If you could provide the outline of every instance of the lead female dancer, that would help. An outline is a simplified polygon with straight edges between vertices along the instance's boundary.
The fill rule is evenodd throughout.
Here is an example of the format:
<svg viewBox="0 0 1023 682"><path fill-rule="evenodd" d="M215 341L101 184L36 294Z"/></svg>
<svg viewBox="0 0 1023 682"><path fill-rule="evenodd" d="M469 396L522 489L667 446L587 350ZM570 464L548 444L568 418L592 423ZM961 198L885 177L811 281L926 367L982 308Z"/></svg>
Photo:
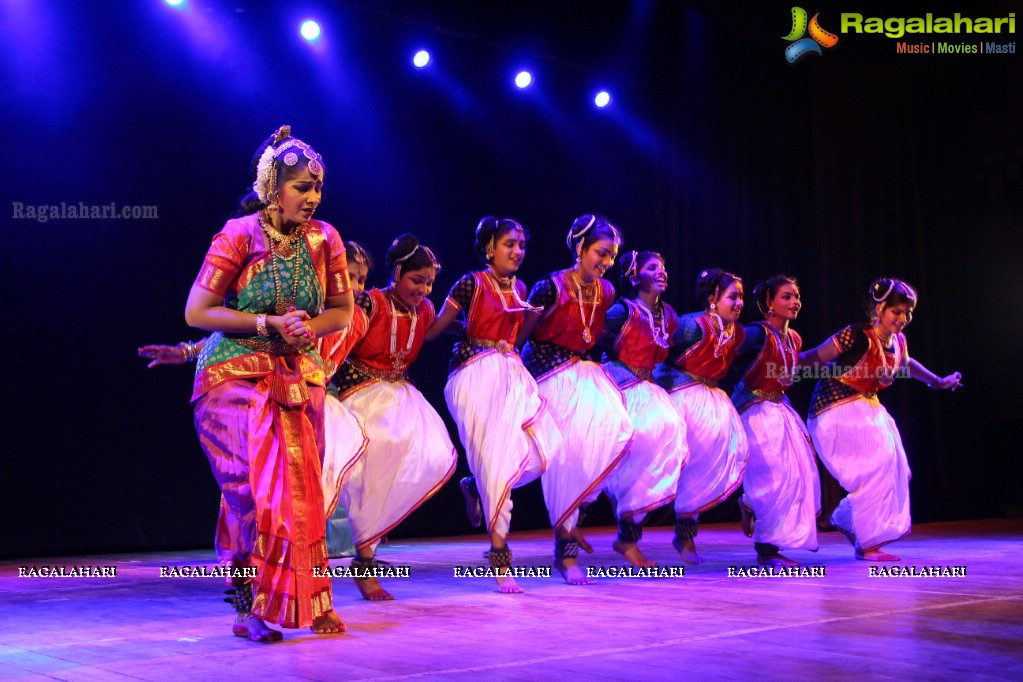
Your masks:
<svg viewBox="0 0 1023 682"><path fill-rule="evenodd" d="M704 312L682 316L667 359L657 367L655 375L686 422L689 459L681 473L675 501L676 523L674 545L685 563L698 563L702 561L696 551L694 539L698 531L698 514L720 503L740 486L747 461L749 448L744 427L728 396L716 385L727 373L745 336L738 319L743 307L743 287L740 277L719 269L700 272L696 288L697 299L707 306Z"/></svg>
<svg viewBox="0 0 1023 682"><path fill-rule="evenodd" d="M523 593L510 573L512 557L507 541L512 509L511 490L534 480L543 473L552 454L560 447L561 435L547 411L546 402L513 346L527 313L536 309L525 301L526 286L515 278L525 256L528 234L523 226L513 219L488 216L480 220L475 232L475 250L488 267L464 275L452 288L427 338L435 338L461 314L464 318L464 335L454 346L445 393L447 405L456 422L473 476L461 482L472 524L478 526L484 514L492 546L486 556L495 571L499 592Z"/></svg>
<svg viewBox="0 0 1023 682"><path fill-rule="evenodd" d="M827 364L830 376L819 380L814 390L808 428L818 454L831 473L848 493L831 515L831 523L846 535L854 547L856 558L871 561L898 561L899 557L883 551L882 547L908 534L911 527L909 492L910 470L897 425L877 397L878 392L890 386L896 377L908 375L936 390L954 390L962 386L959 372L939 377L909 356L903 331L912 319L918 299L916 291L907 282L894 278L883 278L872 283L868 296L869 323L849 325L801 357L799 362L815 365Z"/></svg>
<svg viewBox="0 0 1023 682"><path fill-rule="evenodd" d="M286 627L308 626L322 634L344 632L344 625L333 610L330 576L315 569L327 569L324 508L320 463L324 447L324 375L321 358L313 345L316 337L346 328L352 316L352 300L343 244L334 227L311 219L321 200L324 171L321 157L308 145L290 136L290 127L284 125L259 147L253 165L255 181L235 218L216 235L186 301L185 320L192 326L211 332L198 359L193 396L197 433L223 495L216 544L221 561L235 568L256 568L256 577L235 579L236 635L256 641L277 641L282 634L263 623L268 619Z"/></svg>
<svg viewBox="0 0 1023 682"><path fill-rule="evenodd" d="M349 515L357 556L350 565L355 572L367 573L380 566L374 551L381 538L439 490L455 471L457 454L439 415L407 378L407 370L417 357L436 313L428 297L440 265L432 251L408 233L395 239L386 257L394 278L388 288L369 290L356 301L368 319L366 334L356 343L333 380L342 404L362 418L370 441L365 454L355 464L340 494ZM375 576L365 576L354 579L364 598L371 600L388 600L394 597L381 587Z"/></svg>
<svg viewBox="0 0 1023 682"><path fill-rule="evenodd" d="M575 267L555 272L535 284L529 298L530 305L543 312L530 311L519 335L519 343L526 341L522 361L535 378L563 438L562 446L550 460L542 479L545 500L555 528L555 566L569 584L593 584L576 563L580 544L577 527L581 508L596 499L605 479L628 451L634 432L621 392L599 364L585 358L604 329L604 317L614 298L614 287L602 277L613 264L622 240L619 231L604 217L587 213L575 220L565 241L576 256Z"/></svg>
<svg viewBox="0 0 1023 682"><path fill-rule="evenodd" d="M816 517L820 508L820 489L813 449L806 428L784 394L797 376L797 362L802 343L800 336L789 326L801 309L800 291L795 278L778 275L756 285L753 295L758 309L766 320L745 326L746 338L739 350L734 368L742 378L733 391L732 400L739 413L750 444L749 459L743 482L744 493L739 501L744 531L748 537L753 537L758 563L762 565L794 565L798 563L780 554L781 548L817 551Z"/></svg>
<svg viewBox="0 0 1023 682"><path fill-rule="evenodd" d="M634 298L619 298L607 313L603 344L609 345L604 366L625 397L627 410L635 429L635 439L627 455L607 478L605 491L615 507L619 530L613 547L636 566L648 567L656 564L643 555L638 545L642 532L642 523L647 513L674 500L680 472L688 457L685 423L664 390L652 381L653 368L667 357L671 339L680 320L672 307L660 299L667 287L668 278L663 257L659 253L631 251L623 257L621 282L624 292Z"/></svg>

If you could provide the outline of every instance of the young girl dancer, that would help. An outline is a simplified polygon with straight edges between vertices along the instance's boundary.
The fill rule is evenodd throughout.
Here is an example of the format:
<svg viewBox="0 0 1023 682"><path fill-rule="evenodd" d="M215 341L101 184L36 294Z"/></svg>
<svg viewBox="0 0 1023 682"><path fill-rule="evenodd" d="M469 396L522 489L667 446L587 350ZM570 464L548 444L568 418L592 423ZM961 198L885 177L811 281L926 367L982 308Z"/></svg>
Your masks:
<svg viewBox="0 0 1023 682"><path fill-rule="evenodd" d="M619 531L613 547L636 566L644 567L656 565L643 555L637 543L642 536L642 522L648 512L672 501L675 496L680 471L688 457L685 423L664 390L652 381L652 370L667 357L670 341L678 326L679 318L673 309L661 300L668 280L663 258L659 253L631 251L622 258L622 291L633 298L619 298L607 313L603 343L610 345L604 366L625 397L627 409L635 429L635 439L628 453L608 477L604 489L616 509Z"/></svg>
<svg viewBox="0 0 1023 682"><path fill-rule="evenodd" d="M534 285L528 302L543 313L529 312L518 341L528 339L523 352L523 362L534 377L564 438L562 446L549 461L542 480L545 499L555 527L555 566L569 584L592 584L577 564L580 539L577 530L581 507L595 500L606 477L626 453L632 441L633 429L621 392L598 363L584 359L603 330L605 314L614 299L614 287L601 277L613 264L622 240L619 231L602 216L587 214L575 220L567 236L567 243L576 256L576 266L551 274Z"/></svg>
<svg viewBox="0 0 1023 682"><path fill-rule="evenodd" d="M349 515L357 554L351 565L353 570L365 572L380 565L374 554L380 539L429 498L451 477L458 457L441 418L406 377L407 368L416 360L436 313L428 298L440 265L430 249L422 245L409 233L396 238L386 257L393 272L393 281L385 290L373 289L363 294L355 303L366 313L368 323L365 335L356 343L334 378L342 404L363 418L369 442L365 455L357 461L340 495ZM356 583L366 600L393 599L374 577L356 577Z"/></svg>
<svg viewBox="0 0 1023 682"><path fill-rule="evenodd" d="M781 548L817 551L816 517L820 507L820 489L813 449L805 426L788 401L785 392L793 383L802 340L789 326L801 309L800 291L795 278L779 275L758 284L752 293L758 309L765 319L745 327L746 338L739 350L734 367L741 379L733 391L732 400L741 417L750 445L749 459L743 482L744 495L739 500L744 532L754 540L758 563L762 565L794 565L798 564L779 553Z"/></svg>
<svg viewBox="0 0 1023 682"><path fill-rule="evenodd" d="M486 557L497 573L498 590L505 593L519 593L523 591L509 574L512 556L507 543L512 507L511 489L533 481L545 470L549 456L560 446L560 434L547 411L546 402L513 346L531 304L525 303L526 287L514 277L524 259L528 234L516 220L487 216L476 227L475 250L488 267L465 275L453 286L427 339L438 336L461 313L464 317L464 336L454 346L444 398L457 424L473 476L462 481L473 525L478 525L481 503L492 545Z"/></svg>
<svg viewBox="0 0 1023 682"><path fill-rule="evenodd" d="M696 552L694 539L698 531L698 514L721 502L740 486L747 461L749 446L741 420L725 392L717 387L717 381L726 375L744 338L743 327L737 322L743 306L743 286L739 277L719 269L700 272L696 288L697 299L707 306L704 312L682 316L666 361L657 366L655 375L686 422L689 459L680 476L675 502L676 526L673 544L686 563L698 563L702 560Z"/></svg>
<svg viewBox="0 0 1023 682"><path fill-rule="evenodd" d="M898 561L900 557L884 552L881 548L909 533L911 526L909 491L910 470L899 432L894 421L878 400L877 393L891 385L897 376L909 376L937 390L954 390L961 386L959 372L939 377L909 356L903 329L911 321L918 298L915 290L903 280L883 277L873 283L868 294L869 323L849 325L801 357L801 362L815 365L828 362L831 377L819 379L814 391L808 428L818 455L848 494L831 515L831 523L844 533L854 546L856 558L871 561Z"/></svg>

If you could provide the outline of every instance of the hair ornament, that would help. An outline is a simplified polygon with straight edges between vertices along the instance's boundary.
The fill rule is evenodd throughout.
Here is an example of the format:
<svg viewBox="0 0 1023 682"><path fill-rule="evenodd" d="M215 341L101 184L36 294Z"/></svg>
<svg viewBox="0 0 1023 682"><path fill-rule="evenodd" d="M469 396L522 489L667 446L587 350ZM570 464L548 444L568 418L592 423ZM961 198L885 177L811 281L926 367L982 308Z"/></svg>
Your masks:
<svg viewBox="0 0 1023 682"><path fill-rule="evenodd" d="M584 227L577 233L574 232L574 225L569 231L566 241L567 246L571 249L574 248L574 242L578 239L582 237L592 228L596 221L596 216L591 213L590 218L585 227Z"/></svg>

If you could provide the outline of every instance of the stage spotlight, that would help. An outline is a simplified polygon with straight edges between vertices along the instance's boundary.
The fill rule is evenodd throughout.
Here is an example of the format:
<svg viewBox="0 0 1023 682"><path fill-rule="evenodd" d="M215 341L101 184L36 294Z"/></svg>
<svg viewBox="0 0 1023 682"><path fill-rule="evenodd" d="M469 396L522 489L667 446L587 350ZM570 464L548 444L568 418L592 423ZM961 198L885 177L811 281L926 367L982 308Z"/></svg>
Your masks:
<svg viewBox="0 0 1023 682"><path fill-rule="evenodd" d="M413 58L413 65L417 68L424 68L431 62L431 56L429 52L425 50L421 50L416 52Z"/></svg>
<svg viewBox="0 0 1023 682"><path fill-rule="evenodd" d="M316 21L308 20L303 22L300 29L301 34L304 39L311 42L317 40L321 34L321 29L319 24Z"/></svg>
<svg viewBox="0 0 1023 682"><path fill-rule="evenodd" d="M603 108L607 106L610 102L611 98L610 94L606 91L601 91L597 93L594 99L595 105L599 108Z"/></svg>
<svg viewBox="0 0 1023 682"><path fill-rule="evenodd" d="M184 4L184 0L165 0L165 3L173 7L178 7Z"/></svg>
<svg viewBox="0 0 1023 682"><path fill-rule="evenodd" d="M533 78L530 72L526 71L520 71L515 77L514 82L519 89L524 89L528 87L532 84Z"/></svg>

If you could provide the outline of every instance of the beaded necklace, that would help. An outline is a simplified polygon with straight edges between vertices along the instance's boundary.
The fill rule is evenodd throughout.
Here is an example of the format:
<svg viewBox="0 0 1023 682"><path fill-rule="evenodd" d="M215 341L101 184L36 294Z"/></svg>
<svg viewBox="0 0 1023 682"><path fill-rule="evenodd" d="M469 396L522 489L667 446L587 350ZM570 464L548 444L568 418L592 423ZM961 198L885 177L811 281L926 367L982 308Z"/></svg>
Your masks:
<svg viewBox="0 0 1023 682"><path fill-rule="evenodd" d="M898 338L898 335L893 335L890 339L893 345L893 361L890 371L887 361L887 354L884 343L881 338L876 329L873 329L878 342L882 364L882 371L878 381L881 386L888 387L892 385L898 360L901 355Z"/></svg>
<svg viewBox="0 0 1023 682"><path fill-rule="evenodd" d="M779 384L785 388L791 387L793 383L793 376L797 362L797 355L788 330L787 328L782 332L769 323L765 325L775 336L778 341L782 358L783 369L782 373L778 378ZM787 355L787 350L790 354L792 362L790 368L788 363L789 355Z"/></svg>
<svg viewBox="0 0 1023 682"><path fill-rule="evenodd" d="M274 228L265 212L260 214L259 223L270 244L271 258L271 268L275 289L275 312L279 315L284 315L295 305L299 288L299 262L295 261L291 296L287 298L283 297L278 259L286 262L292 260L297 252L294 245L303 237L308 223L298 226L289 234L285 235Z"/></svg>
<svg viewBox="0 0 1023 682"><path fill-rule="evenodd" d="M655 325L655 314L653 310L647 307L646 303L638 296L635 300L647 321L649 326L652 338L655 344L662 348L668 348L670 344L667 335L663 305L661 306L660 325Z"/></svg>
<svg viewBox="0 0 1023 682"><path fill-rule="evenodd" d="M708 314L717 325L719 331L714 351L714 358L720 358L723 352L725 345L734 337L734 323L731 332L726 332L725 326L719 314L711 310Z"/></svg>
<svg viewBox="0 0 1023 682"><path fill-rule="evenodd" d="M588 322L584 313L583 294L583 285L579 276L576 271L572 271L572 276L577 292L577 301L579 309L580 317L583 327L582 336L585 343L590 345L593 341L593 337L591 329L595 317L595 313L600 301L600 290L599 281L595 281L591 285L587 285L587 288L594 287L594 291L591 303L592 306Z"/></svg>
<svg viewBox="0 0 1023 682"><path fill-rule="evenodd" d="M500 301L504 311L508 313L524 311L531 311L538 312L543 310L543 307L533 306L527 302L523 301L517 292L516 281L516 277L513 275L509 277L500 277L491 269L486 273L490 275L487 279L496 296ZM510 292L514 300L518 307L514 308L510 308L502 291L500 286L510 286Z"/></svg>
<svg viewBox="0 0 1023 682"><path fill-rule="evenodd" d="M403 309L407 311L411 321L408 339L405 348L399 352L397 348L398 319L399 315L395 304L396 300L393 291L389 287L386 291L390 308L391 326L390 333L389 352L394 370L404 370L409 364L404 360L411 355L413 347L418 320L417 311L402 304Z"/></svg>

